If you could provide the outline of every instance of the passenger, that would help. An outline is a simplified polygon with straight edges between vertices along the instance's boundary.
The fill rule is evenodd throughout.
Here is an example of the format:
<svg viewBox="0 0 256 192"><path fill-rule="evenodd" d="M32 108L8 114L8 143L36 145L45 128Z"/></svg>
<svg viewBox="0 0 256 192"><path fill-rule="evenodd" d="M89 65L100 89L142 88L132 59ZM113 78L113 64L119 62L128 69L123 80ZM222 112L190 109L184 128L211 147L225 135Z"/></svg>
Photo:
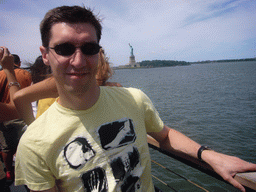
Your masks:
<svg viewBox="0 0 256 192"><path fill-rule="evenodd" d="M14 172L12 164L13 160L13 155L15 154L19 140L23 132L26 125L24 121L20 119L17 119L17 114L18 113L14 112L12 117L10 113L9 119L13 119L14 120L5 121L0 124L0 131L1 133L0 142L2 149L2 153L3 161L5 165L6 169L7 180L14 181ZM9 103L12 104L12 99L9 97L14 95L12 92L11 96L9 92L15 90L11 87L19 87L23 88L31 85L31 76L29 72L20 68L20 64L21 64L19 56L13 53L14 65L14 71L17 81L13 79L8 82L5 72L7 70L0 71L0 87L1 93L0 102L7 104ZM5 54L9 53L8 57L10 58L10 54L7 48L2 47L4 50Z"/></svg>
<svg viewBox="0 0 256 192"><path fill-rule="evenodd" d="M10 53L7 48L3 47L0 47L0 64L7 77L7 83L13 82L17 82L14 71L14 61L13 57ZM10 104L4 103L0 103L0 123L4 122L2 121L7 121L18 118L18 114L16 110L15 106L13 102L13 97L14 93L20 89L19 86L11 86L10 89L10 96L11 100ZM6 174L4 170L4 166L2 160L2 153L1 151L0 164L0 189L4 191L5 192L10 191L10 189L7 184L6 181ZM2 132L0 132L0 137L3 137Z"/></svg>
<svg viewBox="0 0 256 192"><path fill-rule="evenodd" d="M18 119L18 114L16 110L15 106L13 102L13 97L14 93L18 91L20 89L18 83L15 83L14 86L10 86L9 90L10 92L10 102L9 104L0 102L0 123L14 119ZM14 59L6 47L0 47L0 64L6 76L7 84L9 84L12 82L17 82L17 80L15 76L14 67ZM4 166L0 157L0 189L4 191L4 192L11 191L6 183L6 174L4 170ZM0 138L3 138L2 132L0 132Z"/></svg>
<svg viewBox="0 0 256 192"><path fill-rule="evenodd" d="M4 47L0 47L0 63L2 67L3 70L0 72L1 78L3 73L6 73L2 76L5 77L6 75L7 79L3 78L4 79L4 83L8 84L11 82L17 82L14 71L14 63L13 65L14 60L13 56L9 53L8 49ZM13 97L14 93L18 91L20 89L19 86L11 86L10 89L10 103L5 103L1 102L0 105L1 110L0 113L0 122L7 121L18 118L18 114L16 110L15 106L13 102ZM2 90L4 91L3 87L2 89L1 87L1 93L0 97L1 99L3 94Z"/></svg>
<svg viewBox="0 0 256 192"><path fill-rule="evenodd" d="M101 26L98 20L89 9L77 6L62 6L49 11L45 16L40 26L43 45L40 48L44 63L50 66L54 76L59 96L49 109L30 125L20 141L16 158L16 185L26 184L30 190L37 191L143 191L150 192L154 190L151 174L150 156L147 141L147 133L159 142L161 147L166 150L179 152L204 161L226 180L244 192L244 187L232 178L237 172L256 171L256 165L242 160L238 158L218 153L212 150L208 150L179 132L164 125L150 99L140 90L132 88L98 86L96 78L100 47L99 43L101 36Z"/></svg>

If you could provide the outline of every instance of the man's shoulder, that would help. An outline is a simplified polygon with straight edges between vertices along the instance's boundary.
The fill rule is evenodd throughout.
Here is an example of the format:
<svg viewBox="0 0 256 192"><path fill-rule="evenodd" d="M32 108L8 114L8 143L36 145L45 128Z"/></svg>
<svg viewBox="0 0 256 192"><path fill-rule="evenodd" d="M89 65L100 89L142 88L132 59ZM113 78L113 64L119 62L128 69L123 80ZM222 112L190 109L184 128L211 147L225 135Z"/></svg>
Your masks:
<svg viewBox="0 0 256 192"><path fill-rule="evenodd" d="M46 133L51 130L51 123L52 125L54 121L56 121L57 116L54 103L43 113L34 121L29 125L25 133L28 133L29 135L40 134L38 135Z"/></svg>
<svg viewBox="0 0 256 192"><path fill-rule="evenodd" d="M107 86L103 87L104 90L109 93L121 94L125 94L129 93L133 95L134 94L143 94L143 93L140 89L131 87L110 87Z"/></svg>
<svg viewBox="0 0 256 192"><path fill-rule="evenodd" d="M15 72L16 78L19 83L20 83L22 88L27 87L27 86L31 85L32 82L32 78L30 72L27 72L29 71L22 69L18 68L14 70Z"/></svg>
<svg viewBox="0 0 256 192"><path fill-rule="evenodd" d="M122 87L105 87L104 89L106 93L105 94L113 95L111 96L118 99L129 101L134 100L139 101L143 101L145 97L146 99L147 97L144 92L137 88L129 87L130 88Z"/></svg>
<svg viewBox="0 0 256 192"><path fill-rule="evenodd" d="M113 90L118 92L121 91L119 92L132 91L142 91L140 89L132 87L123 87L109 86L102 86L103 89L109 90Z"/></svg>
<svg viewBox="0 0 256 192"><path fill-rule="evenodd" d="M6 75L4 71L2 70L0 70L0 81L2 81L6 79Z"/></svg>
<svg viewBox="0 0 256 192"><path fill-rule="evenodd" d="M16 68L15 70L14 68L15 74L16 75L29 76L31 76L31 73L28 71L24 69L20 68Z"/></svg>
<svg viewBox="0 0 256 192"><path fill-rule="evenodd" d="M0 78L6 78L6 75L4 71L2 70L0 70Z"/></svg>

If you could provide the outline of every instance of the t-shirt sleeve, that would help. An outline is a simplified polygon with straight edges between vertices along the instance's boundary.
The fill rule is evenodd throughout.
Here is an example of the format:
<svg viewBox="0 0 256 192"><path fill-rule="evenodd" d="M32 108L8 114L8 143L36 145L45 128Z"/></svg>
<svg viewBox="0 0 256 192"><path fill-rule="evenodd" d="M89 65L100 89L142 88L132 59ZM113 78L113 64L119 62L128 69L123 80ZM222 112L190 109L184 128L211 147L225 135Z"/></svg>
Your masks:
<svg viewBox="0 0 256 192"><path fill-rule="evenodd" d="M18 148L16 155L15 166L15 185L27 185L29 189L37 191L46 190L51 188L54 187L55 183L55 179L45 161L45 160L41 159L39 154L41 150L36 150L36 144L26 140L21 139Z"/></svg>
<svg viewBox="0 0 256 192"><path fill-rule="evenodd" d="M145 124L147 132L159 132L163 129L164 125L164 124L160 117L158 112L152 102L146 94L141 91L141 96L143 105L144 113L145 119L144 117L145 123Z"/></svg>

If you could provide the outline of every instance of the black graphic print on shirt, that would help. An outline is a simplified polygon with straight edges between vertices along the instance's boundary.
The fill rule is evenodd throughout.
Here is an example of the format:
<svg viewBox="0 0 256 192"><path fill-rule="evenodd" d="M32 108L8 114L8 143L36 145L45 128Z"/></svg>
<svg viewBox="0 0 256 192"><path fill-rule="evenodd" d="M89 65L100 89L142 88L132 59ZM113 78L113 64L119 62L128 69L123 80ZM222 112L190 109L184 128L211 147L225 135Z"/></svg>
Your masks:
<svg viewBox="0 0 256 192"><path fill-rule="evenodd" d="M97 129L100 142L103 149L107 150L108 161L104 162L111 167L112 173L110 172L107 174L113 175L115 180L116 181L108 181L110 178L113 179L113 177L107 177L106 170L98 165L92 170L88 171L88 169L81 169L86 172L81 173L81 183L86 191L108 191L108 183L116 183L115 190L122 192L134 192L139 190L141 186L141 182L140 177L143 171L141 166L139 150L134 143L136 138L133 121L127 118L124 118L110 123L104 124ZM81 168L89 161L93 160L96 156L96 152L88 141L85 137L79 136L67 144L64 148L64 157L71 169L76 169ZM119 152L117 154L117 148L120 148Z"/></svg>
<svg viewBox="0 0 256 192"><path fill-rule="evenodd" d="M140 181L139 176L140 178L140 172L141 168L139 158L140 160L140 156L138 150L134 146L130 146L124 150L122 154L119 154L112 159L111 162L112 171L117 183L121 183L120 184L121 191L135 191L140 188Z"/></svg>
<svg viewBox="0 0 256 192"><path fill-rule="evenodd" d="M123 153L119 154L115 156L111 160L111 166L115 179L119 186L122 192L123 191L135 191L140 188L140 177L141 173L140 156L138 151L136 147L132 146L130 146L124 150Z"/></svg>
<svg viewBox="0 0 256 192"><path fill-rule="evenodd" d="M110 123L103 125L98 129L98 133L100 138L101 144L103 149L108 150L109 150L123 146L134 142L136 138L134 127L133 123L131 119L121 119L121 120Z"/></svg>
<svg viewBox="0 0 256 192"><path fill-rule="evenodd" d="M83 174L82 176L82 180L84 185L85 191L90 192L107 192L108 187L107 186L107 182L105 172L102 168L98 167L94 169Z"/></svg>
<svg viewBox="0 0 256 192"><path fill-rule="evenodd" d="M65 146L64 151L64 156L71 168L76 169L82 166L83 165L93 157L95 156L95 152L85 138L79 137L78 137Z"/></svg>

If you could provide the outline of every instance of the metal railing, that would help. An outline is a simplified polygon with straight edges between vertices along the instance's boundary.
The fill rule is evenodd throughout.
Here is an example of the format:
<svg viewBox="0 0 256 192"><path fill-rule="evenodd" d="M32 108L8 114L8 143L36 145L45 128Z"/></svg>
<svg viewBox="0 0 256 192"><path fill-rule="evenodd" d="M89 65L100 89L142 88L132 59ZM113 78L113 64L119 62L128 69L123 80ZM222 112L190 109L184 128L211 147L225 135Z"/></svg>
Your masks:
<svg viewBox="0 0 256 192"><path fill-rule="evenodd" d="M148 141L149 147L160 152L161 153L167 155L167 156L177 160L206 174L211 176L219 180L227 183L225 180L212 170L212 168L207 164L194 158L192 158L183 154L175 153L171 153L167 151L160 148L158 142L152 138L153 137L148 136ZM256 172L248 172L246 173L238 173L234 178L245 187L247 192L256 192ZM193 182L181 175L176 173L168 168L153 160L152 161L153 163L164 169L177 175L181 178L191 183L201 189L205 191L208 191L201 186ZM166 186L170 188L174 191L177 191L164 181L152 175L153 177Z"/></svg>

